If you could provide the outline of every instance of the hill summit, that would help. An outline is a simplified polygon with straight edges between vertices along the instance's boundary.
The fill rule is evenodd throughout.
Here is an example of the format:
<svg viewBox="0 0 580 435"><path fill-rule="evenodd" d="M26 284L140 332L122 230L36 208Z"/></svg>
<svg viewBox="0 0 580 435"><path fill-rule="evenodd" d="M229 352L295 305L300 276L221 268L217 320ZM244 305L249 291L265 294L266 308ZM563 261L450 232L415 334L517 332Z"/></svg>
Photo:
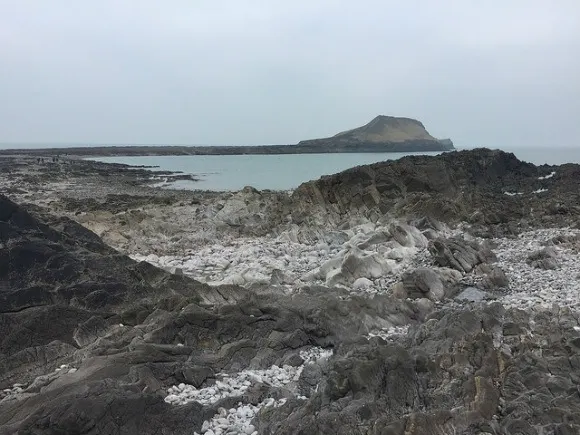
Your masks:
<svg viewBox="0 0 580 435"><path fill-rule="evenodd" d="M364 126L342 132L331 137L319 139L301 141L298 145L311 145L332 148L337 152L400 151L443 151L455 149L450 139L439 140L429 134L421 122L410 118L379 115Z"/></svg>

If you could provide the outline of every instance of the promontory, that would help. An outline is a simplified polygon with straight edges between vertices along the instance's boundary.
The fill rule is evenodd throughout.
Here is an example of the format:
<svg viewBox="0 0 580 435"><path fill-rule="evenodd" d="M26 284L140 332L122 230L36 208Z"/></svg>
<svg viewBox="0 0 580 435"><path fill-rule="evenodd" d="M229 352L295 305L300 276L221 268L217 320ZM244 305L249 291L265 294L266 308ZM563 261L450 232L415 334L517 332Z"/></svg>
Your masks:
<svg viewBox="0 0 580 435"><path fill-rule="evenodd" d="M22 154L43 156L47 155L62 154L81 156L106 156L187 155L232 155L255 154L292 154L337 153L394 152L412 152L445 151L454 150L453 144L450 139L437 139L429 134L422 123L416 119L380 115L376 117L366 125L322 139L304 140L294 145L260 145L238 146L179 146L157 145L147 146L131 144L118 146L104 145L58 148L0 150L0 155L13 154Z"/></svg>

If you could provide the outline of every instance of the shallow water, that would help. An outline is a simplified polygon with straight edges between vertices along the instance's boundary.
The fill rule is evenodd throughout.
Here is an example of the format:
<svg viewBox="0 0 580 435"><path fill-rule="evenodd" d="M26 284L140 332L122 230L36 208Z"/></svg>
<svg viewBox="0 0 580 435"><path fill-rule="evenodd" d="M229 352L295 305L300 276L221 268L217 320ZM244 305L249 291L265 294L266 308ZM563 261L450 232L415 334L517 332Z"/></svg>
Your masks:
<svg viewBox="0 0 580 435"><path fill-rule="evenodd" d="M199 181L194 183L180 181L171 183L171 187L177 187L207 190L238 190L249 185L258 189L287 190L296 188L302 183L322 176L336 173L355 166L397 159L407 155L417 154L438 155L437 151L428 153L370 153L314 154L260 155L194 156L150 156L128 157L100 157L93 160L134 165L158 166L160 170L180 171L199 177Z"/></svg>
<svg viewBox="0 0 580 435"><path fill-rule="evenodd" d="M181 156L99 157L92 160L133 165L157 166L160 170L179 171L200 177L198 182L179 181L174 183L168 183L166 187L209 190L237 190L249 185L259 189L285 190L294 189L302 183L326 175L336 173L355 166L398 159L404 156L417 154L438 155L437 151L428 153L371 153L260 155L198 156ZM504 151L514 152L519 159L539 165L547 164L580 163L580 148L512 148Z"/></svg>

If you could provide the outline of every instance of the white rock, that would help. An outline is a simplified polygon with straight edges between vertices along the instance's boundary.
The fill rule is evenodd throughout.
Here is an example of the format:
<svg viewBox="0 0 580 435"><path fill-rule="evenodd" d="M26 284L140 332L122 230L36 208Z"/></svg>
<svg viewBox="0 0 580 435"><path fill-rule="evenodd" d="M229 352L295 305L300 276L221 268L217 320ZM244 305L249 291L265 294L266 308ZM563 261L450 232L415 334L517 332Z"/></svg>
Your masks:
<svg viewBox="0 0 580 435"><path fill-rule="evenodd" d="M373 286L373 282L369 279L364 277L362 277L355 280L352 285L352 288L357 290L364 289L368 288Z"/></svg>

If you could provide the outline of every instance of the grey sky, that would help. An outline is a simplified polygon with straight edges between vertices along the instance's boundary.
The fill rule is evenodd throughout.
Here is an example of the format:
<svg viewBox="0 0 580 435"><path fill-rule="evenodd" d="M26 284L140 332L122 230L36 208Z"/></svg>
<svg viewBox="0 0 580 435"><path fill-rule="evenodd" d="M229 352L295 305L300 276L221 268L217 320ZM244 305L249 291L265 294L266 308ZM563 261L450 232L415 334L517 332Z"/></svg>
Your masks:
<svg viewBox="0 0 580 435"><path fill-rule="evenodd" d="M51 142L209 144L281 144L328 135L363 124L378 114L414 117L422 121L434 136L451 137L458 146L580 146L580 0L411 0L407 1L363 0L167 0L0 0L0 142Z"/></svg>

